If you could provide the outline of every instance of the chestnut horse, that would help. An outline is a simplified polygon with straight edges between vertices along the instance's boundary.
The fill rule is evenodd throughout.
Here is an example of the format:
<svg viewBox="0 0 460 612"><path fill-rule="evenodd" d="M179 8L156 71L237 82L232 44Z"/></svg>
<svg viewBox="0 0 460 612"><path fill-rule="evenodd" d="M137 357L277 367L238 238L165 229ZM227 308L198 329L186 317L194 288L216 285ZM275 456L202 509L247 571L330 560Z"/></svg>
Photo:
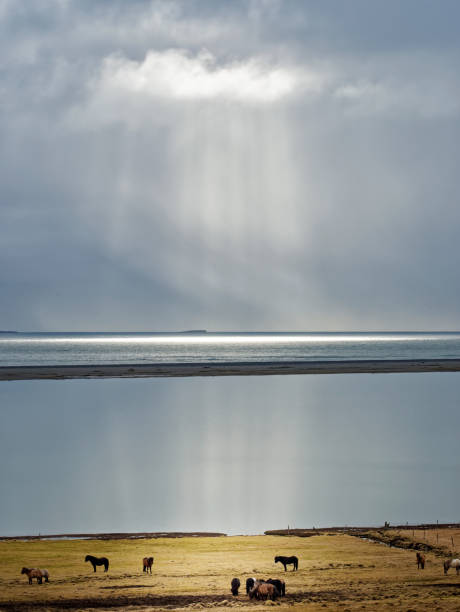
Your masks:
<svg viewBox="0 0 460 612"><path fill-rule="evenodd" d="M424 569L426 560L424 555L422 553L418 552L416 553L416 557L417 565L418 569Z"/></svg>
<svg viewBox="0 0 460 612"><path fill-rule="evenodd" d="M275 601L279 595L278 591L273 584L265 582L259 582L249 593L249 599L255 599L264 601L268 599Z"/></svg>
<svg viewBox="0 0 460 612"><path fill-rule="evenodd" d="M148 572L150 569L150 573L152 573L152 566L154 562L154 558L152 557L144 557L143 560L143 570L144 572Z"/></svg>

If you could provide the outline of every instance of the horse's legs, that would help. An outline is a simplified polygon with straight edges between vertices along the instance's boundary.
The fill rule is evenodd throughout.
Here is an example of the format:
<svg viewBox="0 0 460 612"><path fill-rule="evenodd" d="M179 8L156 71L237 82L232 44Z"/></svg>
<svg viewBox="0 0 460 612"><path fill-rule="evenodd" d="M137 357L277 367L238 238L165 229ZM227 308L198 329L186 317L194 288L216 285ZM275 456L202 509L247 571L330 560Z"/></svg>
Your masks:
<svg viewBox="0 0 460 612"><path fill-rule="evenodd" d="M96 571L96 565L97 564L93 563L93 569L95 573Z"/></svg>
<svg viewBox="0 0 460 612"><path fill-rule="evenodd" d="M32 584L32 578L33 577L29 576L29 584Z"/></svg>

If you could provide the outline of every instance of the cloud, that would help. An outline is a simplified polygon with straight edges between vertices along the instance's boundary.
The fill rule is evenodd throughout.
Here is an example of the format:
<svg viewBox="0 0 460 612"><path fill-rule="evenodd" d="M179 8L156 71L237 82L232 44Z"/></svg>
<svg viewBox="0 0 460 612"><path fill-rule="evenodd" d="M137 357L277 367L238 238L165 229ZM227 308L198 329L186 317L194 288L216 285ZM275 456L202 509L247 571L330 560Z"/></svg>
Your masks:
<svg viewBox="0 0 460 612"><path fill-rule="evenodd" d="M347 83L340 85L334 90L333 96L338 102L343 104L344 111L351 111L355 113L368 116L385 114L394 116L411 115L420 118L428 118L457 116L460 110L459 84L449 75L441 75L435 72L421 75L417 74L408 75L400 74L388 79L383 78L372 80L363 79L358 76L351 77Z"/></svg>
<svg viewBox="0 0 460 612"><path fill-rule="evenodd" d="M104 62L98 87L102 90L148 96L154 98L180 100L225 100L246 103L271 103L288 96L298 89L301 83L305 86L305 77L295 70L280 66L273 66L256 58L250 58L225 64L218 64L216 59L209 51L202 51L194 57L184 50L170 49L162 52L150 50L143 61L137 62L121 56L109 56ZM317 87L317 78L312 75L309 83L312 88Z"/></svg>
<svg viewBox="0 0 460 612"><path fill-rule="evenodd" d="M191 2L76 3L47 1L31 10L15 1L1 4L5 35L0 42L2 66L0 168L3 202L0 253L6 263L1 276L9 298L2 303L6 327L77 328L99 327L120 329L133 327L131 312L136 311L136 328L196 327L237 328L438 327L436 309L444 315L442 327L456 326L459 284L455 274L454 235L460 219L451 204L457 197L458 91L456 49L441 41L421 50L398 34L397 45L385 45L384 9L378 25L367 9L361 17L378 39L363 35L355 41L356 24L336 19L335 12L295 2L288 11L281 2ZM89 300L78 297L88 288ZM384 246L375 248L377 236Z"/></svg>

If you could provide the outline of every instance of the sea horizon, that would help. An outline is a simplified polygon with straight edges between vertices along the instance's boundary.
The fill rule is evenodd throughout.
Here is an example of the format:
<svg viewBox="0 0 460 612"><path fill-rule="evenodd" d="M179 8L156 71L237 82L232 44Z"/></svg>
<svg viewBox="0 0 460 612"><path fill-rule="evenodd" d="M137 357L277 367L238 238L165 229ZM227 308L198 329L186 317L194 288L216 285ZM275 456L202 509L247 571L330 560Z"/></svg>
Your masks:
<svg viewBox="0 0 460 612"><path fill-rule="evenodd" d="M209 332L202 330L189 330L180 332L26 332L4 333L0 334L0 380L9 380L43 378L71 378L205 376L295 374L460 371L460 332Z"/></svg>

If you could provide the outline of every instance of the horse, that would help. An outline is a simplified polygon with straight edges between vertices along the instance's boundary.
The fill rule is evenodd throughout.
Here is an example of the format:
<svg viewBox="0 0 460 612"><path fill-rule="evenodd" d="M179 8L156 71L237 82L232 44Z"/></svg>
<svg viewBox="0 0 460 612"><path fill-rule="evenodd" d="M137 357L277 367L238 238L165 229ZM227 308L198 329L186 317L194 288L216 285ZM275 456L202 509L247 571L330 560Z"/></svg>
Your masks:
<svg viewBox="0 0 460 612"><path fill-rule="evenodd" d="M237 578L233 578L231 582L231 591L234 596L236 596L238 595L238 591L240 587L240 580Z"/></svg>
<svg viewBox="0 0 460 612"><path fill-rule="evenodd" d="M451 559L447 560L443 563L444 569L444 573L446 576L448 571L451 567L456 569L456 574L459 575L460 571L460 559L456 558L458 559Z"/></svg>
<svg viewBox="0 0 460 612"><path fill-rule="evenodd" d="M246 593L249 594L250 590L252 590L254 588L256 580L256 579L251 577L246 580Z"/></svg>
<svg viewBox="0 0 460 612"><path fill-rule="evenodd" d="M150 573L152 573L152 566L154 562L154 558L152 557L144 557L143 560L143 572L148 572L150 569Z"/></svg>
<svg viewBox="0 0 460 612"><path fill-rule="evenodd" d="M104 571L107 572L109 567L109 560L105 557L98 558L91 555L87 555L85 559L85 562L91 562L95 573L96 571L96 566L99 566L104 565Z"/></svg>
<svg viewBox="0 0 460 612"><path fill-rule="evenodd" d="M279 594L278 591L274 585L270 583L262 581L260 582L256 581L258 582L254 588L249 592L249 598L252 599L254 598L263 601L269 599L275 601Z"/></svg>
<svg viewBox="0 0 460 612"><path fill-rule="evenodd" d="M292 571L298 570L298 558L295 556L288 557L282 556L277 556L273 559L275 564L278 562L282 563L284 567L285 571L287 571L287 567L286 566L291 564L294 566Z"/></svg>
<svg viewBox="0 0 460 612"><path fill-rule="evenodd" d="M285 596L285 581L283 580L277 579L273 579L269 578L266 582L273 585L277 590L280 596Z"/></svg>
<svg viewBox="0 0 460 612"><path fill-rule="evenodd" d="M420 569L424 569L426 560L424 555L422 553L418 552L416 554L417 568Z"/></svg>
<svg viewBox="0 0 460 612"><path fill-rule="evenodd" d="M32 578L36 578L38 584L42 584L42 580L44 576L46 582L49 582L49 573L47 569L43 570L36 568L29 568L23 567L20 574L27 574L29 580L29 584L32 584Z"/></svg>

